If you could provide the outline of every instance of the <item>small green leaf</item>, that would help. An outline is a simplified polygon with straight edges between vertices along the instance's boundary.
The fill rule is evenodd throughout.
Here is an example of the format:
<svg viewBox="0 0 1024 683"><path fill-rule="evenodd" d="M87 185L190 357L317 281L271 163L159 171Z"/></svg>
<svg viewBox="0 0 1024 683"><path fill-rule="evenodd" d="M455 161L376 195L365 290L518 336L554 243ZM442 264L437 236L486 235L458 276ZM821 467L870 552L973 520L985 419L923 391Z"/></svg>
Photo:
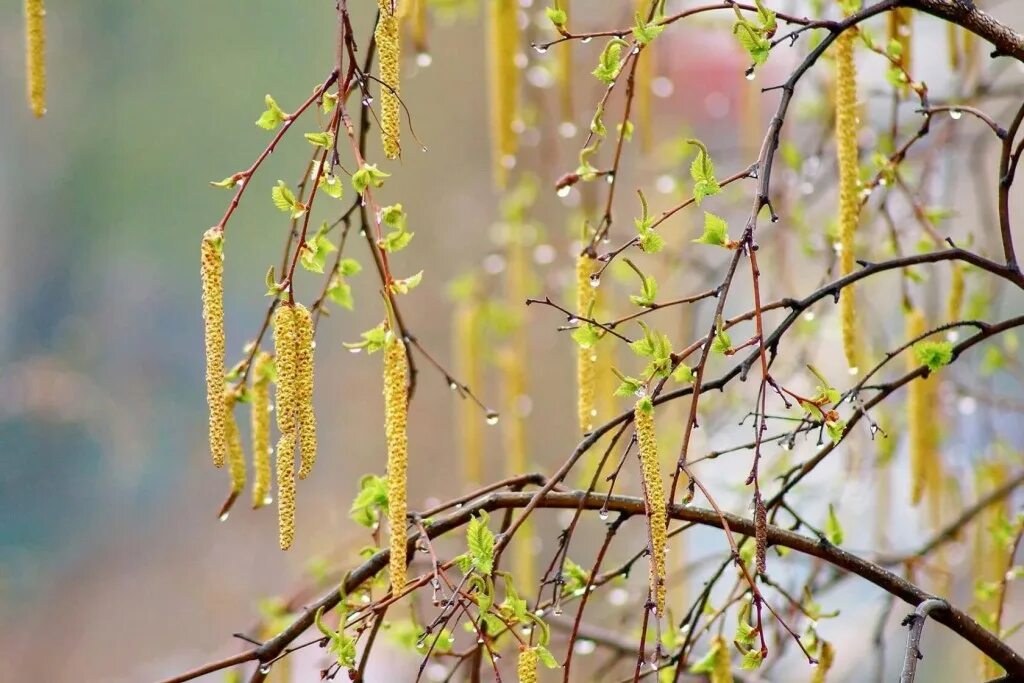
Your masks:
<svg viewBox="0 0 1024 683"><path fill-rule="evenodd" d="M423 275L423 270L407 278L396 280L392 282L391 287L392 291L399 294L406 294L421 283Z"/></svg>
<svg viewBox="0 0 1024 683"><path fill-rule="evenodd" d="M549 7L545 9L547 17L557 29L564 29L568 19L566 12L559 8Z"/></svg>
<svg viewBox="0 0 1024 683"><path fill-rule="evenodd" d="M585 349L593 347L601 338L600 328L589 323L584 323L572 331L571 337L580 347Z"/></svg>
<svg viewBox="0 0 1024 683"><path fill-rule="evenodd" d="M209 184L215 187L229 189L235 187L241 179L238 175L233 175L227 177L220 181L210 181Z"/></svg>
<svg viewBox="0 0 1024 683"><path fill-rule="evenodd" d="M327 255L337 250L326 234L329 229L329 224L325 221L316 235L305 242L300 259L303 268L311 272L324 273Z"/></svg>
<svg viewBox="0 0 1024 683"><path fill-rule="evenodd" d="M697 243L723 247L727 247L731 242L728 235L728 225L725 220L709 212L705 212L704 228L702 236L692 241Z"/></svg>
<svg viewBox="0 0 1024 683"><path fill-rule="evenodd" d="M605 47L600 56L598 65L592 73L596 78L607 85L613 84L619 75L621 67L621 59L622 49L628 46L627 42L619 38L613 38Z"/></svg>
<svg viewBox="0 0 1024 683"><path fill-rule="evenodd" d="M288 212L293 219L301 217L305 213L306 207L297 200L294 194L283 180L278 180L277 184L272 189L272 200L275 207L284 212Z"/></svg>
<svg viewBox="0 0 1024 683"><path fill-rule="evenodd" d="M350 518L362 526L373 528L378 525L382 512L387 510L388 499L387 482L386 478L373 475L366 475L360 481L360 489L353 502L349 512Z"/></svg>
<svg viewBox="0 0 1024 683"><path fill-rule="evenodd" d="M679 363L675 371L673 372L672 377L677 381L683 383L691 383L695 381L695 375L692 369L684 363Z"/></svg>
<svg viewBox="0 0 1024 683"><path fill-rule="evenodd" d="M356 343L342 343L347 349L364 349L369 353L373 353L384 348L389 333L383 321L377 326L361 334L363 341Z"/></svg>
<svg viewBox="0 0 1024 683"><path fill-rule="evenodd" d="M550 651L546 647L538 645L535 649L538 655L539 660L546 668L553 669L561 668L561 666Z"/></svg>
<svg viewBox="0 0 1024 683"><path fill-rule="evenodd" d="M324 92L321 97L321 104L320 106L322 113L327 114L331 112L336 104L338 99L338 93Z"/></svg>
<svg viewBox="0 0 1024 683"><path fill-rule="evenodd" d="M305 133L304 136L306 140L315 146L325 148L331 148L334 144L334 135L330 132L318 132L314 133Z"/></svg>
<svg viewBox="0 0 1024 683"><path fill-rule="evenodd" d="M632 29L632 33L634 38L639 45L647 45L651 42L666 28L661 22L659 17L648 23L640 13L635 13L635 24Z"/></svg>
<svg viewBox="0 0 1024 683"><path fill-rule="evenodd" d="M467 546L472 566L481 573L486 576L490 575L493 569L495 538L488 526L489 518L486 512L481 511L478 516L472 517L467 526Z"/></svg>
<svg viewBox="0 0 1024 683"><path fill-rule="evenodd" d="M383 184L385 179L391 175L379 170L375 164L363 164L353 175L351 181L353 188L358 194L362 194L367 188L371 186L380 188Z"/></svg>
<svg viewBox="0 0 1024 683"><path fill-rule="evenodd" d="M267 108L256 122L256 125L266 130L272 130L288 118L286 113L281 109L271 95L267 94L265 97L265 103Z"/></svg>
<svg viewBox="0 0 1024 683"><path fill-rule="evenodd" d="M335 175L331 173L325 173L321 175L318 187L326 194L336 199L342 199L344 186L340 179Z"/></svg>
<svg viewBox="0 0 1024 683"><path fill-rule="evenodd" d="M725 355L732 347L732 343L730 337L726 331L720 329L716 333L713 339L711 347L712 352Z"/></svg>
<svg viewBox="0 0 1024 683"><path fill-rule="evenodd" d="M921 341L913 346L913 350L915 357L919 363L927 367L930 371L934 371L950 363L953 357L953 343L948 341Z"/></svg>
<svg viewBox="0 0 1024 683"><path fill-rule="evenodd" d="M699 206L705 197L717 195L721 190L714 173L714 165L706 146L698 140L688 138L687 143L697 147L698 151L696 156L691 164L691 176L694 181L693 198Z"/></svg>
<svg viewBox="0 0 1024 683"><path fill-rule="evenodd" d="M844 533L837 516L833 505L829 504L827 517L824 530L826 537L830 543L837 546L842 544L844 539Z"/></svg>
<svg viewBox="0 0 1024 683"><path fill-rule="evenodd" d="M753 649L744 654L740 665L742 670L755 670L761 667L764 658L761 650L757 649Z"/></svg>
<svg viewBox="0 0 1024 683"><path fill-rule="evenodd" d="M340 306L349 310L352 310L354 306L351 290L351 286L343 280L341 276L336 274L330 281L326 294L329 299Z"/></svg>

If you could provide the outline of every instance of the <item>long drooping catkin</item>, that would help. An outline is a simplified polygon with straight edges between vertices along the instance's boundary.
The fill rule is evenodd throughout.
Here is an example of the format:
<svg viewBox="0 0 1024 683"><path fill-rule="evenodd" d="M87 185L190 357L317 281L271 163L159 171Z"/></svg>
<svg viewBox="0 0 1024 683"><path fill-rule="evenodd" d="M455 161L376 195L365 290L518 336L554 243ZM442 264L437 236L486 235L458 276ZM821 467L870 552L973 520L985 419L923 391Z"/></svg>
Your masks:
<svg viewBox="0 0 1024 683"><path fill-rule="evenodd" d="M45 10L43 0L24 0L26 52L27 88L29 104L33 113L36 117L42 117L46 111L46 101L45 26Z"/></svg>
<svg viewBox="0 0 1024 683"><path fill-rule="evenodd" d="M520 650L517 663L517 674L519 683L537 683L538 679L538 670L539 656L536 649L531 647L527 647Z"/></svg>
<svg viewBox="0 0 1024 683"><path fill-rule="evenodd" d="M270 451L270 412L269 389L270 382L269 369L272 362L270 354L266 352L259 352L254 359L253 376L251 396L251 423L253 458L254 480L252 495L252 507L259 508L266 504L270 496L271 478Z"/></svg>
<svg viewBox="0 0 1024 683"><path fill-rule="evenodd" d="M826 677L834 661L834 647L827 641L822 641L818 658L818 663L815 669L812 679L812 683L826 683Z"/></svg>
<svg viewBox="0 0 1024 683"><path fill-rule="evenodd" d="M847 275L853 271L855 263L855 248L854 239L859 216L859 199L858 195L859 171L857 140L857 98L856 69L854 61L854 47L855 33L846 30L836 41L836 99L835 104L837 151L839 174L839 226L840 248L840 275ZM843 346L849 368L856 369L859 365L859 358L856 326L855 295L852 287L847 287L839 300Z"/></svg>
<svg viewBox="0 0 1024 683"><path fill-rule="evenodd" d="M297 374L295 383L297 406L297 415L299 434L300 466L298 475L301 480L307 478L316 462L317 450L316 420L313 405L314 365L313 356L313 322L309 310L300 304L296 304L294 311L296 330L296 367Z"/></svg>
<svg viewBox="0 0 1024 683"><path fill-rule="evenodd" d="M889 39L899 44L900 52L897 62L903 69L909 72L911 65L912 37L912 19L914 11L906 8L892 10L888 15L888 25Z"/></svg>
<svg viewBox="0 0 1024 683"><path fill-rule="evenodd" d="M964 266L959 263L953 263L952 270L949 297L947 303L947 319L951 322L959 320L963 306L965 286L964 277Z"/></svg>
<svg viewBox="0 0 1024 683"><path fill-rule="evenodd" d="M584 347L577 344L577 395L578 423L582 434L592 431L596 413L595 406L596 382L598 357L595 344ZM592 286L590 279L591 274L595 269L596 261L585 253L578 255L576 263L576 310L578 315L591 317L598 290Z"/></svg>
<svg viewBox="0 0 1024 683"><path fill-rule="evenodd" d="M472 391L479 391L481 382L481 343L480 306L478 302L470 300L459 303L455 315L453 340L454 344L454 356L457 366L457 375ZM472 486L482 483L483 471L483 423L480 418L479 407L469 399L457 400L457 427L460 440L464 484Z"/></svg>
<svg viewBox="0 0 1024 683"><path fill-rule="evenodd" d="M710 674L710 683L733 683L729 643L720 635L712 639L713 668Z"/></svg>
<svg viewBox="0 0 1024 683"><path fill-rule="evenodd" d="M913 505L919 504L927 485L934 475L930 470L938 466L935 450L937 424L932 418L935 407L933 404L935 377L913 379L908 386L907 410L911 476L911 501ZM919 337L927 331L927 322L922 311L916 308L909 312L906 327L906 333L908 341ZM915 370L920 366L911 352L908 357L907 370Z"/></svg>
<svg viewBox="0 0 1024 683"><path fill-rule="evenodd" d="M206 367L207 402L209 411L209 444L214 465L219 468L224 465L227 447L226 420L227 414L223 399L225 368L225 342L223 308L223 231L218 228L212 228L204 234L201 244L201 271Z"/></svg>
<svg viewBox="0 0 1024 683"><path fill-rule="evenodd" d="M652 84L656 67L656 54L653 44L648 44L636 57L637 61L634 84L634 104L641 150L646 153L650 151L653 145L652 112ZM650 0L636 0L636 11L646 18L650 5Z"/></svg>
<svg viewBox="0 0 1024 683"><path fill-rule="evenodd" d="M379 59L379 75L381 82L381 137L385 155L388 159L397 159L400 155L399 133L400 127L400 102L399 98L400 76L400 43L399 20L395 10L395 0L379 0L379 8L380 12L375 34Z"/></svg>
<svg viewBox="0 0 1024 683"><path fill-rule="evenodd" d="M517 108L518 72L515 60L519 37L517 18L517 4L515 0L493 0L488 2L489 50L489 81L492 146L495 181L498 187L506 187L508 170L515 162L517 141L513 126Z"/></svg>
<svg viewBox="0 0 1024 683"><path fill-rule="evenodd" d="M407 435L408 404L407 385L408 363L404 344L395 333L389 333L384 350L384 365L385 427L387 450L388 514L390 530L390 554L389 573L393 593L397 593L406 583L407 553L406 521L408 508L407 495L408 444Z"/></svg>
<svg viewBox="0 0 1024 683"><path fill-rule="evenodd" d="M233 390L227 389L224 392L224 401L227 418L226 422L227 454L231 486L230 503L234 502L244 489L246 481L246 466L240 431L234 415L234 409L236 401L236 395ZM222 516L227 513L228 504L221 512Z"/></svg>
<svg viewBox="0 0 1024 683"><path fill-rule="evenodd" d="M987 507L973 524L973 544L971 562L971 577L974 586L993 585L1004 577L1009 550L993 532L1001 520L1010 519L1012 514L1008 499L1004 499ZM979 464L975 469L976 496L980 497L1006 484L1008 477L1008 464L1005 458L993 458ZM999 595L991 592L975 592L972 613L994 616L998 607ZM987 655L981 654L979 667L981 680L989 680L1002 674L1001 670ZM993 630L999 633L1001 625L997 624Z"/></svg>
<svg viewBox="0 0 1024 683"><path fill-rule="evenodd" d="M652 401L646 397L637 401L634 411L635 426L641 464L644 491L647 507L650 551L650 569L649 573L651 598L654 602L656 616L661 617L664 611L666 591L665 580L667 525L667 514L663 480L659 460L654 424L654 410Z"/></svg>
<svg viewBox="0 0 1024 683"><path fill-rule="evenodd" d="M289 548L294 538L295 491L294 453L296 444L299 409L296 383L298 370L296 338L297 334L296 316L293 307L281 304L274 315L273 330L277 376L276 397L276 416L280 436L277 448L276 464L278 483L278 506L280 547L285 550Z"/></svg>

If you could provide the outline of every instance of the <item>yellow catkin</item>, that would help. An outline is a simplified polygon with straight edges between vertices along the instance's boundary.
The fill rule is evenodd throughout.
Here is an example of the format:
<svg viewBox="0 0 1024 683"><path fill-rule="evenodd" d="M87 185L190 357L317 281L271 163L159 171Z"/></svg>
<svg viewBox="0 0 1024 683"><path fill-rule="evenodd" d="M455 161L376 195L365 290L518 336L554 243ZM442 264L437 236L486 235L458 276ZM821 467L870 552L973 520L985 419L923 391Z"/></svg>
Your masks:
<svg viewBox="0 0 1024 683"><path fill-rule="evenodd" d="M1011 510L1008 501L1004 499L984 509L974 524L973 543L971 563L973 585L996 583L1001 580L1007 563L1007 548L999 542L991 531L1001 518L1010 518ZM1007 462L1003 459L992 459L979 465L975 473L977 496L981 497L1005 484L1008 478ZM997 595L980 595L975 593L972 610L975 614L994 617L999 599ZM980 654L980 675L985 681L1003 674L1001 668L987 656Z"/></svg>
<svg viewBox="0 0 1024 683"><path fill-rule="evenodd" d="M577 345L577 403L579 428L583 434L593 430L596 411L595 406L596 383L598 359L596 345L585 347ZM590 276L595 270L596 260L586 254L579 254L576 263L576 312L582 316L592 316L597 290L591 285Z"/></svg>
<svg viewBox="0 0 1024 683"><path fill-rule="evenodd" d="M271 478L270 453L270 409L269 390L270 380L268 372L272 359L268 352L259 352L254 359L253 376L251 395L251 417L250 424L252 435L254 482L252 493L252 507L259 508L266 504L270 496Z"/></svg>
<svg viewBox="0 0 1024 683"><path fill-rule="evenodd" d="M653 147L652 108L652 84L656 67L656 53L652 43L643 49L637 58L634 86L634 105L636 113L635 119L638 129L640 147L643 152L649 152ZM636 11L641 13L645 18L650 8L650 0L636 0Z"/></svg>
<svg viewBox="0 0 1024 683"><path fill-rule="evenodd" d="M474 392L480 391L481 381L481 343L480 304L471 300L459 303L455 313L453 341L457 376ZM469 399L456 400L457 426L460 442L464 484L472 487L483 482L483 422L480 417L479 406Z"/></svg>
<svg viewBox="0 0 1024 683"><path fill-rule="evenodd" d="M947 48L950 68L954 71L959 71L962 62L959 43L960 31L960 27L956 24L951 22L946 25L947 31Z"/></svg>
<svg viewBox="0 0 1024 683"><path fill-rule="evenodd" d="M950 322L959 320L963 306L965 288L964 275L964 268L962 264L958 263L953 263L952 270L949 297L947 303L947 318Z"/></svg>
<svg viewBox="0 0 1024 683"><path fill-rule="evenodd" d="M853 272L855 263L854 241L859 215L859 199L858 195L859 171L857 140L857 98L856 69L854 61L854 49L855 33L846 30L836 41L836 90L835 105L837 154L839 173L839 206L840 274L844 276ZM839 304L844 352L850 369L856 369L859 365L859 358L856 325L855 296L853 287L847 287L842 293Z"/></svg>
<svg viewBox="0 0 1024 683"><path fill-rule="evenodd" d="M224 392L224 399L227 415L227 453L231 486L231 502L244 490L246 480L246 466L240 431L234 415L234 409L236 401L236 393L227 388ZM227 510L222 510L223 515Z"/></svg>
<svg viewBox="0 0 1024 683"><path fill-rule="evenodd" d="M310 311L299 303L295 307L296 340L296 382L297 416L299 432L300 467L298 475L301 480L307 478L316 462L317 450L316 420L313 405L314 371L313 348L313 323Z"/></svg>
<svg viewBox="0 0 1024 683"><path fill-rule="evenodd" d="M903 69L909 72L911 67L912 35L912 25L913 9L902 8L893 10L888 13L888 22L889 38L899 43L902 51L897 61Z"/></svg>
<svg viewBox="0 0 1024 683"><path fill-rule="evenodd" d="M907 410L911 476L911 501L914 506L920 502L934 475L930 470L938 466L935 450L935 441L934 434L937 427L933 418L934 404L933 406L935 377L913 379L908 386ZM908 340L916 338L927 332L927 322L921 309L914 309L908 314L906 333ZM913 353L908 352L907 370L916 370L919 365Z"/></svg>
<svg viewBox="0 0 1024 683"><path fill-rule="evenodd" d="M558 76L561 89L560 94L561 118L563 123L572 124L575 119L573 102L572 79L574 47L569 40L563 45L559 46L558 59ZM570 15L570 0L561 0L559 6L565 12L567 19Z"/></svg>
<svg viewBox="0 0 1024 683"><path fill-rule="evenodd" d="M661 617L664 611L666 592L665 580L667 525L667 513L663 479L660 467L654 423L654 412L653 405L649 398L643 398L636 403L634 411L635 426L641 464L644 491L647 504L649 539L651 553L649 565L649 585L656 616Z"/></svg>
<svg viewBox="0 0 1024 683"><path fill-rule="evenodd" d="M489 84L493 158L495 181L498 187L503 188L507 185L508 169L514 164L517 145L516 135L513 127L516 114L519 71L515 63L515 59L519 38L516 0L492 0L487 3L489 7L488 23L489 31L488 41L489 49Z"/></svg>
<svg viewBox="0 0 1024 683"><path fill-rule="evenodd" d="M212 228L204 234L201 245L201 271L206 367L207 400L209 411L209 445L214 465L218 468L224 466L227 448L226 420L227 414L223 399L225 368L225 343L223 301L223 230Z"/></svg>
<svg viewBox="0 0 1024 683"><path fill-rule="evenodd" d="M519 683L537 683L538 679L538 671L539 657L536 648L528 647L520 650L517 663L517 673Z"/></svg>
<svg viewBox="0 0 1024 683"><path fill-rule="evenodd" d="M295 487L294 453L296 445L299 409L296 382L297 375L296 316L293 307L281 304L274 315L273 330L277 376L275 410L280 437L277 448L276 464L278 483L278 506L280 546L284 550L288 549L294 539Z"/></svg>
<svg viewBox="0 0 1024 683"><path fill-rule="evenodd" d="M384 350L384 365L385 429L387 449L388 513L390 531L390 552L389 573L393 593L397 593L406 583L407 559L406 521L408 508L407 495L408 444L407 433L408 407L407 383L408 363L404 343L394 333L389 333Z"/></svg>
<svg viewBox="0 0 1024 683"><path fill-rule="evenodd" d="M721 636L716 636L712 641L713 663L713 667L710 673L710 683L733 683L729 643Z"/></svg>
<svg viewBox="0 0 1024 683"><path fill-rule="evenodd" d="M43 0L24 0L26 51L27 87L28 100L33 114L37 117L42 117L46 111L46 75L45 52L46 45L45 34L45 10Z"/></svg>
<svg viewBox="0 0 1024 683"><path fill-rule="evenodd" d="M399 98L400 78L400 45L399 20L395 10L396 0L379 0L380 15L375 32L375 36L379 58L379 77L381 81L381 137L385 155L388 159L397 159L400 155L399 135L401 106Z"/></svg>
<svg viewBox="0 0 1024 683"><path fill-rule="evenodd" d="M818 662L812 678L812 683L826 683L826 678L829 671L833 664L835 651L831 643L827 641L822 641L820 651L817 658Z"/></svg>
<svg viewBox="0 0 1024 683"><path fill-rule="evenodd" d="M428 0L414 0L414 6L412 9L412 40L414 48L418 55L428 55L428 23L427 8Z"/></svg>

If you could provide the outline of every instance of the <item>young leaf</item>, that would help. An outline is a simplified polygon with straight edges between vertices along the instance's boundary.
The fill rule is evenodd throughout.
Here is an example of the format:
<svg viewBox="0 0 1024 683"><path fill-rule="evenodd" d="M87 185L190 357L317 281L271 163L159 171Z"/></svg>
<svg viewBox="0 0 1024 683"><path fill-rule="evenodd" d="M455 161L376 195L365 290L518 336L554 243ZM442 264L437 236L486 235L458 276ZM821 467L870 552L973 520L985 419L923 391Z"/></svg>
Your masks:
<svg viewBox="0 0 1024 683"><path fill-rule="evenodd" d="M490 575L493 569L495 538L488 526L489 518L486 512L481 511L479 515L471 518L467 526L467 544L469 556L472 566L485 576Z"/></svg>
<svg viewBox="0 0 1024 683"><path fill-rule="evenodd" d="M592 73L599 80L607 85L613 84L620 73L622 48L629 45L620 38L614 38L605 47L600 56L598 65Z"/></svg>
<svg viewBox="0 0 1024 683"><path fill-rule="evenodd" d="M351 179L352 186L358 194L362 194L367 188L371 186L379 188L383 185L385 179L391 175L379 170L375 164L363 164L353 175Z"/></svg>
<svg viewBox="0 0 1024 683"><path fill-rule="evenodd" d="M306 207L298 201L293 193L283 180L278 180L277 184L272 189L272 201L276 208L284 212L290 213L292 219L299 218L305 213Z"/></svg>
<svg viewBox="0 0 1024 683"><path fill-rule="evenodd" d="M930 371L934 371L948 364L952 361L953 353L953 343L948 341L921 341L913 346L913 350L915 357L919 363L926 366Z"/></svg>
<svg viewBox="0 0 1024 683"><path fill-rule="evenodd" d="M834 545L842 545L844 538L844 533L835 511L833 505L829 504L827 517L824 531L828 541Z"/></svg>
<svg viewBox="0 0 1024 683"><path fill-rule="evenodd" d="M423 275L423 270L405 279L394 280L391 285L392 291L399 294L406 294L421 283Z"/></svg>
<svg viewBox="0 0 1024 683"><path fill-rule="evenodd" d="M701 141L689 138L688 143L697 147L698 151L696 156L691 164L691 176L694 182L693 198L699 206L705 197L717 195L721 190L714 173L714 166L707 148Z"/></svg>
<svg viewBox="0 0 1024 683"><path fill-rule="evenodd" d="M265 103L267 108L256 122L256 125L266 130L272 130L288 118L287 114L281 109L271 95L268 93L265 97Z"/></svg>
<svg viewBox="0 0 1024 683"><path fill-rule="evenodd" d="M728 247L731 242L728 235L728 226L725 220L709 212L705 212L704 228L702 236L692 241L696 243L705 244L716 246Z"/></svg>

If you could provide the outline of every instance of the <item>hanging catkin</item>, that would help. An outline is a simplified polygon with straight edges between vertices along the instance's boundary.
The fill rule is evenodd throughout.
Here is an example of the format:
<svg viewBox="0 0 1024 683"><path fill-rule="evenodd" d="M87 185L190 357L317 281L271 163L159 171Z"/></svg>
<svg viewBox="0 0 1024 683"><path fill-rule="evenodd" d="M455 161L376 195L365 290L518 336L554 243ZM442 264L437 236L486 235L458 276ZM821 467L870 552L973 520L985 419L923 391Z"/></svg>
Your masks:
<svg viewBox="0 0 1024 683"><path fill-rule="evenodd" d="M634 82L634 104L636 111L636 119L639 130L640 149L646 153L652 149L653 141L652 116L652 84L656 66L656 53L652 44L648 44L636 57L637 61ZM649 0L636 0L636 11L646 18L650 4Z"/></svg>
<svg viewBox="0 0 1024 683"><path fill-rule="evenodd" d="M427 8L428 0L414 0L414 5L412 11L412 40L418 59L423 56L429 56L428 47L428 23Z"/></svg>
<svg viewBox="0 0 1024 683"><path fill-rule="evenodd" d="M935 432L937 425L933 418L935 377L913 379L909 384L907 410L911 476L911 502L914 506L919 503L926 488L934 476L930 469L938 467L935 449ZM927 323L922 310L914 308L908 315L906 334L908 340L916 339L927 331ZM916 370L919 365L913 353L908 354L907 370Z"/></svg>
<svg viewBox="0 0 1024 683"><path fill-rule="evenodd" d="M201 271L206 367L207 400L209 412L209 445L214 465L219 468L224 465L227 448L226 418L227 414L223 399L225 368L225 342L223 308L223 231L218 228L212 228L204 234L201 244Z"/></svg>
<svg viewBox="0 0 1024 683"><path fill-rule="evenodd" d="M46 111L45 95L46 91L45 36L45 10L43 0L25 0L24 4L26 51L27 89L29 103L33 114L37 117L42 117Z"/></svg>
<svg viewBox="0 0 1024 683"><path fill-rule="evenodd" d="M296 329L296 356L297 374L295 383L297 406L297 416L299 432L300 467L298 475L301 480L307 478L316 462L317 450L316 421L313 405L314 367L313 352L313 322L309 310L298 303L294 309Z"/></svg>
<svg viewBox="0 0 1024 683"><path fill-rule="evenodd" d="M284 304L278 307L273 319L273 331L277 376L276 399L276 416L280 437L277 448L276 464L278 484L279 546L284 550L288 549L294 540L295 522L295 486L294 453L296 444L299 409L297 388L298 366L296 339L297 335L296 315L292 306Z"/></svg>
<svg viewBox="0 0 1024 683"><path fill-rule="evenodd" d="M489 81L492 146L495 181L498 187L503 188L507 185L508 169L515 164L516 136L513 126L517 107L517 95L519 72L515 60L519 37L517 18L517 4L515 0L492 0L487 3L489 7L488 23L489 27L488 45L489 49Z"/></svg>
<svg viewBox="0 0 1024 683"><path fill-rule="evenodd" d="M713 667L710 673L710 683L733 683L729 645L723 637L719 635L712 640Z"/></svg>
<svg viewBox="0 0 1024 683"><path fill-rule="evenodd" d="M634 413L635 426L647 509L650 547L649 578L650 595L654 603L656 617L661 617L664 611L666 591L665 580L667 524L667 512L663 481L660 466L654 424L654 409L651 400L645 397L636 402Z"/></svg>
<svg viewBox="0 0 1024 683"><path fill-rule="evenodd" d="M595 399L598 356L596 346L592 344L586 347L577 345L577 394L578 424L582 433L587 433L593 430L595 414ZM590 317L593 313L597 290L591 283L590 277L595 268L596 260L584 253L577 256L576 267L576 310L578 315Z"/></svg>
<svg viewBox="0 0 1024 683"><path fill-rule="evenodd" d="M381 137L385 155L388 159L397 159L400 154L399 134L400 122L400 102L399 98L400 76L400 47L399 20L395 10L396 0L379 0L379 17L375 32L375 37L379 58L379 75L381 82Z"/></svg>
<svg viewBox="0 0 1024 683"><path fill-rule="evenodd" d="M471 299L459 303L456 309L453 336L454 352L457 368L457 375L472 391L479 391L481 383L481 343L480 306L477 301ZM472 486L482 483L483 473L483 423L480 418L478 405L467 398L456 401L457 425L460 440L464 484Z"/></svg>
<svg viewBox="0 0 1024 683"><path fill-rule="evenodd" d="M912 33L912 24L913 10L905 8L891 10L888 14L888 28L890 41L894 41L900 45L900 55L896 61L905 70L909 72L911 67Z"/></svg>
<svg viewBox="0 0 1024 683"><path fill-rule="evenodd" d="M837 153L839 172L839 205L840 275L844 276L853 272L855 263L855 249L854 240L859 214L859 199L858 195L859 171L857 140L857 97L856 70L854 60L854 31L846 31L836 39L836 96L835 105ZM859 358L856 325L855 295L853 287L846 287L839 301L843 346L848 365L853 371L859 367Z"/></svg>
<svg viewBox="0 0 1024 683"><path fill-rule="evenodd" d="M517 663L517 673L519 683L537 683L538 679L538 670L539 656L536 649L532 647L526 647L520 650Z"/></svg>
<svg viewBox="0 0 1024 683"><path fill-rule="evenodd" d="M1007 563L1008 548L999 540L994 532L1002 520L1010 519L1012 514L1010 503L1005 498L985 508L974 525L971 564L971 578L974 586L997 584L1003 577ZM1008 480L1008 467L1006 458L993 458L979 464L975 470L976 494L978 498L1005 485ZM1000 597L990 592L979 593L975 592L972 612L978 614L995 615ZM980 654L980 678L988 680L1002 675L1002 670L986 655Z"/></svg>
<svg viewBox="0 0 1024 683"><path fill-rule="evenodd" d="M396 334L389 332L384 350L384 366L385 428L387 452L388 515L390 530L390 555L389 572L393 595L398 593L406 583L407 558L407 539L406 535L408 447L407 432L408 406L407 384L408 362L404 344Z"/></svg>
<svg viewBox="0 0 1024 683"><path fill-rule="evenodd" d="M272 362L270 354L266 352L259 352L254 359L253 376L251 396L251 423L253 458L254 480L252 495L252 507L257 508L267 504L270 495L271 478L270 459L270 434L269 369Z"/></svg>
<svg viewBox="0 0 1024 683"><path fill-rule="evenodd" d="M569 40L563 45L559 46L558 59L558 76L560 87L561 121L572 126L571 130L575 130L573 123L575 117L574 113L572 85L573 55L574 51L573 46ZM570 15L570 0L561 0L558 4L568 19Z"/></svg>
<svg viewBox="0 0 1024 683"><path fill-rule="evenodd" d="M947 317L948 321L953 322L959 320L963 304L965 287L964 276L964 268L962 264L953 262L949 296L947 303Z"/></svg>
<svg viewBox="0 0 1024 683"><path fill-rule="evenodd" d="M818 660L812 679L812 683L826 683L826 678L834 660L834 647L827 641L822 641L819 654L817 658Z"/></svg>
<svg viewBox="0 0 1024 683"><path fill-rule="evenodd" d="M223 393L223 398L226 414L226 427L227 457L230 479L230 488L228 497L222 506L219 515L222 521L226 519L232 506L244 489L246 481L246 466L240 431L234 415L234 409L237 397L236 393L231 389L226 388Z"/></svg>

